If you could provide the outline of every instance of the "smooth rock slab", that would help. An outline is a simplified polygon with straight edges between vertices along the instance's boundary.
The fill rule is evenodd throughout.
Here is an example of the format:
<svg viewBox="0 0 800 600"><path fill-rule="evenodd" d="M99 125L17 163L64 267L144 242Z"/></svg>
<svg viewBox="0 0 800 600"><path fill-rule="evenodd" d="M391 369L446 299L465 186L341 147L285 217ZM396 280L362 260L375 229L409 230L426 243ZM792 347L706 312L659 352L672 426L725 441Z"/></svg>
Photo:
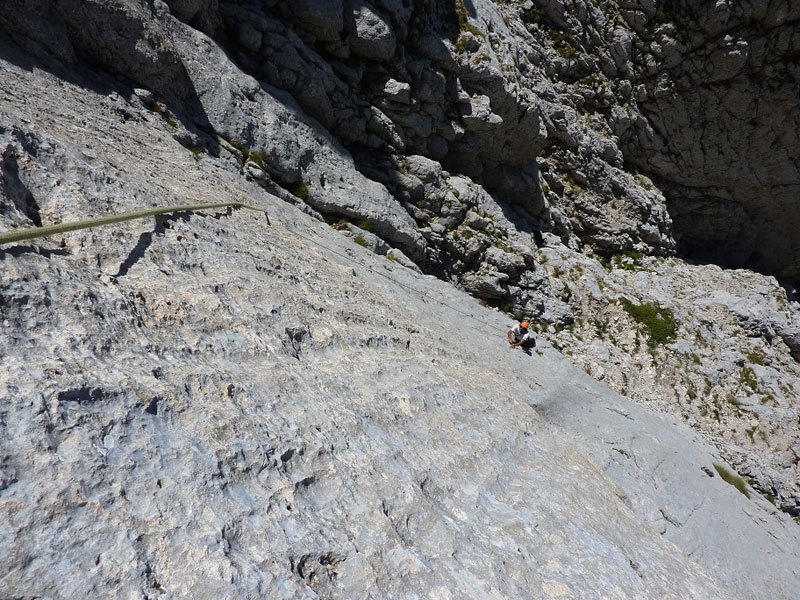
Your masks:
<svg viewBox="0 0 800 600"><path fill-rule="evenodd" d="M1 62L4 91L0 121L30 141L19 170L47 222L151 205L244 199L261 206L270 216L243 210L194 212L82 231L1 250L2 320L0 390L0 596L99 597L104 595L185 598L244 597L410 598L445 596L464 598L754 598L752 591L797 589L797 528L757 501L746 503L736 490L699 469L715 458L685 432L665 436L672 424L639 409L583 376L543 342L532 356L509 349L503 334L509 321L446 284L379 257L244 179L231 160L194 155L171 137L168 123L122 93L109 97L54 78L50 73ZM683 520L684 497L714 497L714 506L730 508L723 522L711 511L701 525L686 517L677 546L652 526L652 504ZM708 532L716 522L727 525L729 567L750 575L729 590L710 549L721 538ZM626 461L622 477L598 450L608 443L642 459ZM757 553L761 539L770 539L774 563ZM565 433L588 421L578 439ZM708 546L690 560L699 538ZM3 197L3 213L17 210Z"/></svg>

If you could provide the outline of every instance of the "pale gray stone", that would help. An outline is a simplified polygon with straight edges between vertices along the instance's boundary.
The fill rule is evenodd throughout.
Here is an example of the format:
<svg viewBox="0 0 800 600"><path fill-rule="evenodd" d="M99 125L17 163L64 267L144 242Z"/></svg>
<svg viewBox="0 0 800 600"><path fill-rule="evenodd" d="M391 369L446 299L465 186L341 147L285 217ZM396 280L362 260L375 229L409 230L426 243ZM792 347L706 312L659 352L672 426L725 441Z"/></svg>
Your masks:
<svg viewBox="0 0 800 600"><path fill-rule="evenodd" d="M85 193L105 196L117 188L115 211L138 208L136 196L163 203L247 198L268 213L199 211L154 222L142 221L67 234L62 250L58 238L40 241L41 254L21 246L3 251L3 278L6 368L0 393L7 413L1 438L2 596L88 597L114 588L121 594L188 596L353 597L372 585L379 597L408 598L459 589L469 597L483 597L488 585L499 595L535 598L557 588L596 597L610 589L725 597L714 581L621 502L617 486L530 406L541 376L517 377L534 362L533 374L565 361L550 351L532 358L509 350L502 331L507 320L443 283L377 257L316 220L246 182L225 158L196 158L176 142L157 143L163 127L158 120L122 121L109 99L65 81L59 86L28 85L30 100L58 95L63 110L45 121L28 176L43 183L55 175ZM53 183L39 197L45 212L70 220L91 209L93 199L63 198ZM44 77L1 65L8 90ZM3 104L3 122L27 131L25 107ZM488 327L487 336L467 336L454 345L451 332ZM547 563L547 582L529 578L530 563ZM87 105L93 107L95 121L74 129ZM88 156L86 125L102 154ZM97 170L110 174L98 189L91 177ZM484 372L470 375L469 364L481 360ZM581 553L581 563L553 556Z"/></svg>
<svg viewBox="0 0 800 600"><path fill-rule="evenodd" d="M370 60L388 60L394 55L397 45L396 37L390 24L365 0L355 0L352 4L352 16L354 23L354 31L348 36L347 41L353 52Z"/></svg>
<svg viewBox="0 0 800 600"><path fill-rule="evenodd" d="M492 112L490 100L488 96L484 95L478 95L474 97L469 97L465 103L462 103L462 118L467 130L471 131L486 132L495 128L503 123L503 118Z"/></svg>
<svg viewBox="0 0 800 600"><path fill-rule="evenodd" d="M393 79L389 79L384 86L383 91L384 95L389 99L393 101L405 104L411 104L411 86L407 83L403 82L399 82Z"/></svg>
<svg viewBox="0 0 800 600"><path fill-rule="evenodd" d="M185 36L178 45L210 126L229 141L244 145L263 156L274 179L291 187L301 182L304 186L304 201L317 210L355 219L367 219L378 233L403 247L413 256L420 256L424 251L424 239L416 230L413 221L400 205L392 200L381 185L365 178L352 169L337 165L352 165L352 159L337 141L317 131L299 110L281 102L250 77L241 73L224 55L214 43L199 32L185 28ZM331 177L325 174L334 172L341 174ZM213 70L203 67L213 64Z"/></svg>

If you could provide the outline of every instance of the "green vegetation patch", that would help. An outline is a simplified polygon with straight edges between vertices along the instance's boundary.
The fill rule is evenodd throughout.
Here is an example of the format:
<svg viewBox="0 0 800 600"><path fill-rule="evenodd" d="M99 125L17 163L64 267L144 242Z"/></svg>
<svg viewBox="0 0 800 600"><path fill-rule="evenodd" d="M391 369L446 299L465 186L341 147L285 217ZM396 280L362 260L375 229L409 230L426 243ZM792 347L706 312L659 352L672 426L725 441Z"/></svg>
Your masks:
<svg viewBox="0 0 800 600"><path fill-rule="evenodd" d="M723 480L736 488L741 493L749 499L751 497L745 480L722 465L716 463L712 463L715 469Z"/></svg>
<svg viewBox="0 0 800 600"><path fill-rule="evenodd" d="M754 371L751 367L746 366L741 368L739 375L741 381L753 391L755 392L758 387L758 381Z"/></svg>
<svg viewBox="0 0 800 600"><path fill-rule="evenodd" d="M308 199L308 195L309 191L307 183L301 179L294 183L289 186L289 190L293 195L302 200L305 201Z"/></svg>
<svg viewBox="0 0 800 600"><path fill-rule="evenodd" d="M263 152L255 151L251 151L248 156L248 159L254 163L263 170L266 163L266 157Z"/></svg>
<svg viewBox="0 0 800 600"><path fill-rule="evenodd" d="M729 392L726 396L726 401L732 406L739 408L742 406L741 402L736 396L736 395L731 392Z"/></svg>
<svg viewBox="0 0 800 600"><path fill-rule="evenodd" d="M755 349L746 353L746 357L749 362L753 364L760 365L764 365L766 362L766 356L762 350L758 349Z"/></svg>
<svg viewBox="0 0 800 600"><path fill-rule="evenodd" d="M458 22L458 26L461 33L456 43L456 50L460 53L464 52L468 43L468 37L463 34L467 31L477 38L485 39L485 35L483 31L469 22L469 14L463 0L455 0L454 5L455 15Z"/></svg>
<svg viewBox="0 0 800 600"><path fill-rule="evenodd" d="M672 310L653 302L641 304L635 304L624 298L622 304L625 311L637 322L645 327L648 339L648 345L652 348L658 345L668 344L677 338L677 324Z"/></svg>
<svg viewBox="0 0 800 600"><path fill-rule="evenodd" d="M159 114L163 114L166 110L166 106L161 102L153 99L147 103L147 106L150 111Z"/></svg>
<svg viewBox="0 0 800 600"><path fill-rule="evenodd" d="M180 143L188 150L192 153L195 159L199 161L202 157L202 149L195 144L194 142L190 141L185 142L181 141Z"/></svg>
<svg viewBox="0 0 800 600"><path fill-rule="evenodd" d="M634 172L633 177L637 184L641 187L647 191L651 191L653 189L653 185L651 181L647 178L637 172Z"/></svg>
<svg viewBox="0 0 800 600"><path fill-rule="evenodd" d="M578 52L577 45L573 37L567 32L562 31L554 34L552 38L554 48L563 59L573 59Z"/></svg>
<svg viewBox="0 0 800 600"><path fill-rule="evenodd" d="M645 257L644 253L632 250L626 250L620 253L612 255L597 255L597 259L604 268L609 271L614 269L618 269L630 271L645 271L649 270L641 266L640 262Z"/></svg>

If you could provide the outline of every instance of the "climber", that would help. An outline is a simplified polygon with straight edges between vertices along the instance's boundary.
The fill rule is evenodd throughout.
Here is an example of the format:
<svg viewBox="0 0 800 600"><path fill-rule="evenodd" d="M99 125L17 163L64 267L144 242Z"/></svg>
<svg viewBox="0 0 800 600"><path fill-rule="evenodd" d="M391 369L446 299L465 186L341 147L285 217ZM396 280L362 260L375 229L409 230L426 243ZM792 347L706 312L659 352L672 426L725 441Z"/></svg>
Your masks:
<svg viewBox="0 0 800 600"><path fill-rule="evenodd" d="M535 346L535 340L529 329L529 322L524 319L507 331L507 336L511 348L521 347L524 349L530 348Z"/></svg>

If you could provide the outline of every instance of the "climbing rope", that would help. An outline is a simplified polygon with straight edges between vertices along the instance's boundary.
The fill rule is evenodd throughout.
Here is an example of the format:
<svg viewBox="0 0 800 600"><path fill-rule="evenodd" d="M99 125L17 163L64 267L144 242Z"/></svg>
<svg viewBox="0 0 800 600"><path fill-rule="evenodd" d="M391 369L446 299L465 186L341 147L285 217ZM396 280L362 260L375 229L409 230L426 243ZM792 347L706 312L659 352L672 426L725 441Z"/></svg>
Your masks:
<svg viewBox="0 0 800 600"><path fill-rule="evenodd" d="M39 238L57 234L100 226L162 214L180 212L193 212L203 210L228 207L237 208L243 208L266 213L264 210L241 202L231 202L183 205L151 208L114 215L93 218L72 222L33 228L20 229L8 232L0 233L0 245Z"/></svg>

